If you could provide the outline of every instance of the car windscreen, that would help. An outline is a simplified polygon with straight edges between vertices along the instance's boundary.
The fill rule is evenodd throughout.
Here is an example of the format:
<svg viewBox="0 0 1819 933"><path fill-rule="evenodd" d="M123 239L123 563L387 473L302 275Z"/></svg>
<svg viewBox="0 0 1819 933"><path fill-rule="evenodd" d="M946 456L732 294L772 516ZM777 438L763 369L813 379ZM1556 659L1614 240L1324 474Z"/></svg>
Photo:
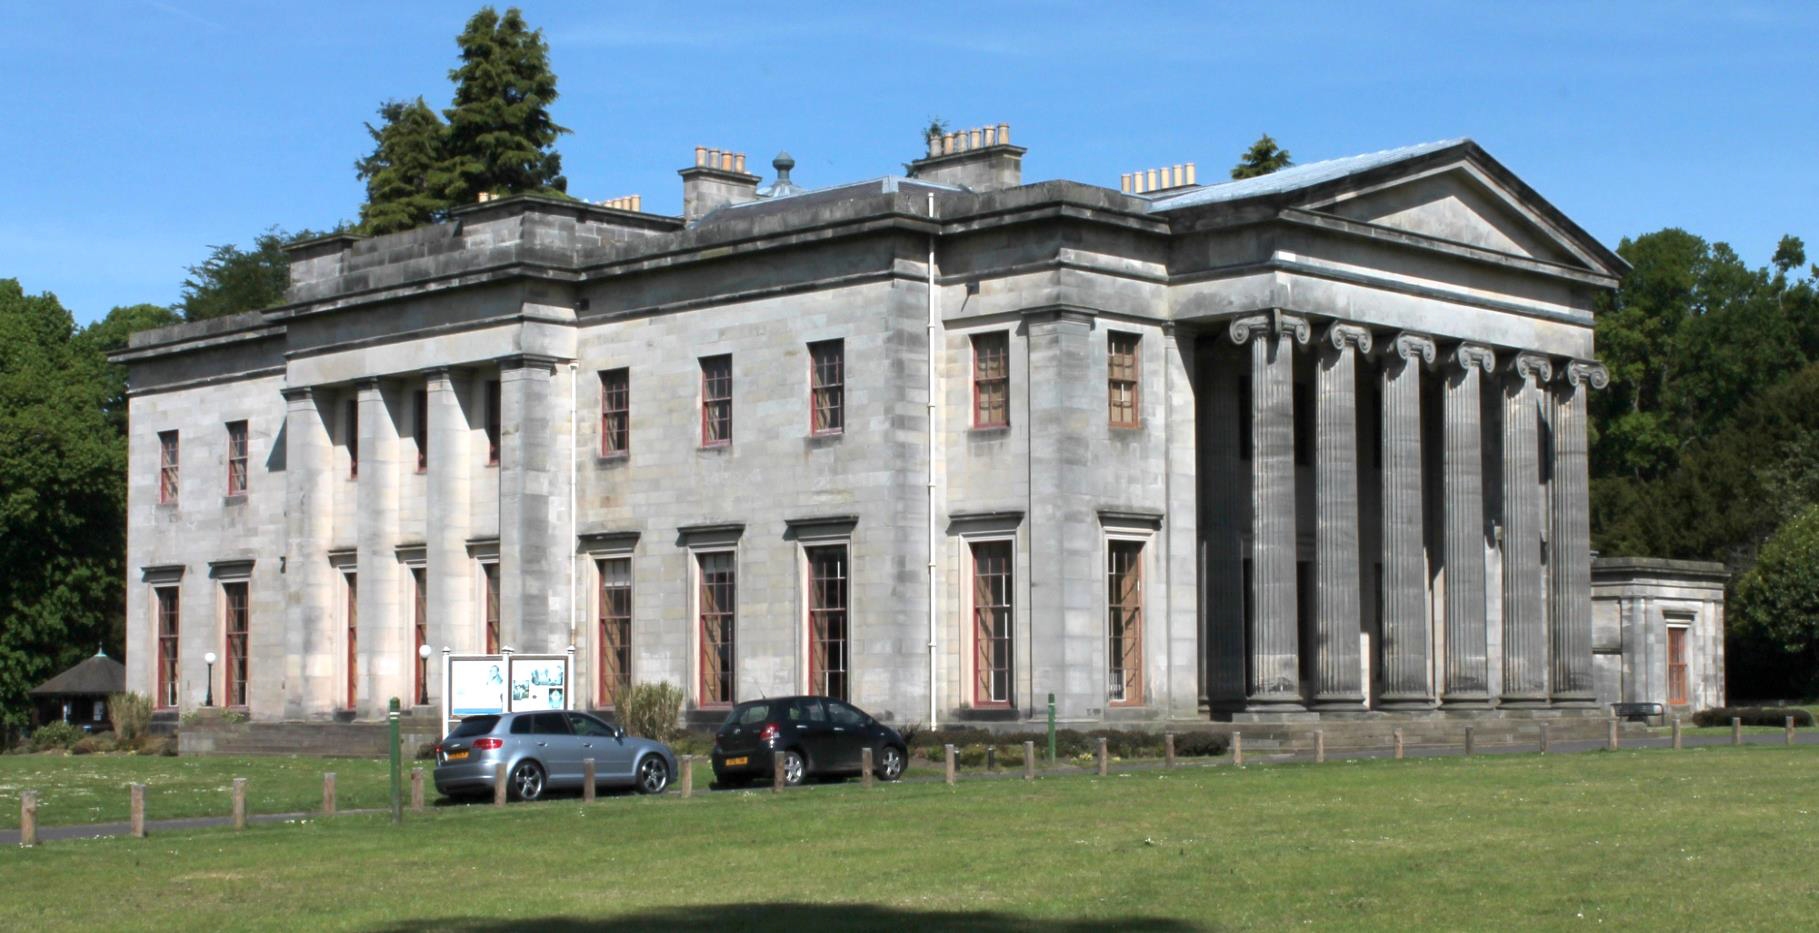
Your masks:
<svg viewBox="0 0 1819 933"><path fill-rule="evenodd" d="M753 702L733 707L723 725L739 724L746 725L761 723L770 718L770 704L766 702Z"/></svg>
<svg viewBox="0 0 1819 933"><path fill-rule="evenodd" d="M461 738L484 735L490 733L498 723L500 717L496 715L481 715L468 717L460 721L453 731L449 734L449 738Z"/></svg>

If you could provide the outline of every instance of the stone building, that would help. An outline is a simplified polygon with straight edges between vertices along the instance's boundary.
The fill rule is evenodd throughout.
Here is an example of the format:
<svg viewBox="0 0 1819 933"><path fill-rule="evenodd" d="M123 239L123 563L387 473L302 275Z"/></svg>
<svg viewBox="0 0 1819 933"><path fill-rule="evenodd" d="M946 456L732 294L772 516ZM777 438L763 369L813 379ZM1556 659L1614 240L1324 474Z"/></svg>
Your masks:
<svg viewBox="0 0 1819 933"><path fill-rule="evenodd" d="M131 368L129 683L168 708L192 708L213 692L258 719L376 718L391 695L425 706L440 697L438 652L576 650L578 706L606 706L619 683L664 679L682 685L701 718L733 699L806 691L832 693L897 721L1012 720L1043 715L1049 692L1071 722L1341 717L1384 711L1584 710L1596 702L1587 521L1586 396L1606 381L1593 353L1592 309L1624 264L1471 141L1453 140L1291 168L1262 178L1202 185L1181 165L1127 175L1118 189L1068 181L1021 184L1021 149L1001 124L933 139L909 174L807 190L791 181L787 156L766 188L738 154L699 149L683 176L683 217L643 213L636 198L598 204L518 195L460 207L447 222L373 239L338 235L293 246L288 303L262 312L140 333L116 358Z"/></svg>
<svg viewBox="0 0 1819 933"><path fill-rule="evenodd" d="M1726 705L1724 665L1724 593L1729 574L1722 563L1642 558L1596 558L1592 570L1595 681L1599 703L1659 703L1668 711L1704 709Z"/></svg>

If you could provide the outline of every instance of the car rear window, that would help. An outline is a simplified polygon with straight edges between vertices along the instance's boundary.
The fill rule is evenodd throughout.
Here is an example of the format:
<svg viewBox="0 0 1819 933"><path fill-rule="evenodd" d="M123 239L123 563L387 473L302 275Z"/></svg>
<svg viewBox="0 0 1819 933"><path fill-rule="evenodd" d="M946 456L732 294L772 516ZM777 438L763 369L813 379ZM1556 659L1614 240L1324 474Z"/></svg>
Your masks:
<svg viewBox="0 0 1819 933"><path fill-rule="evenodd" d="M488 734L493 730L499 721L500 717L496 715L482 715L468 717L461 720L450 734L449 738L461 738Z"/></svg>
<svg viewBox="0 0 1819 933"><path fill-rule="evenodd" d="M735 724L747 725L761 723L770 718L770 704L766 702L752 702L737 706L730 712L725 724Z"/></svg>

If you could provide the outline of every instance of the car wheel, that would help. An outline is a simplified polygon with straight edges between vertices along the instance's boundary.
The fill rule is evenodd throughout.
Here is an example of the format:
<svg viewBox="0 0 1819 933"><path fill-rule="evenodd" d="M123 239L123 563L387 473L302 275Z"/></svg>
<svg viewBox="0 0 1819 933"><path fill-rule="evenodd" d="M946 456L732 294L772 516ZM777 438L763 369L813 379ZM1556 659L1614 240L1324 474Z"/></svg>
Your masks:
<svg viewBox="0 0 1819 933"><path fill-rule="evenodd" d="M885 781L896 781L901 777L904 769L905 761L903 752L894 746L887 745L881 749L878 763L875 768L876 776Z"/></svg>
<svg viewBox="0 0 1819 933"><path fill-rule="evenodd" d="M792 750L783 752L783 769L784 783L789 786L800 786L807 775L806 761L799 752Z"/></svg>
<svg viewBox="0 0 1819 933"><path fill-rule="evenodd" d="M669 769L662 756L650 755L640 762L637 770L636 791L642 794L660 794L667 788L669 781Z"/></svg>
<svg viewBox="0 0 1819 933"><path fill-rule="evenodd" d="M508 794L512 800L531 801L540 799L545 787L545 774L540 765L533 761L525 761L518 764L513 770L508 780Z"/></svg>

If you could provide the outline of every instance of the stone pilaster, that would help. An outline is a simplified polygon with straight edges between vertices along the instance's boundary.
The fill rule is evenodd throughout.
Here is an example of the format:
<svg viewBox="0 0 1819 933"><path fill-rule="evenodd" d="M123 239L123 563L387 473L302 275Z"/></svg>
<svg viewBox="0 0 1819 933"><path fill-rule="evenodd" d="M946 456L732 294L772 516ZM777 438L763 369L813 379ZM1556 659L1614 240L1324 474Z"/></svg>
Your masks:
<svg viewBox="0 0 1819 933"><path fill-rule="evenodd" d="M573 557L574 541L563 541L569 533L567 513L568 458L572 453L568 439L569 419L563 399L567 397L566 373L560 372L555 359L527 355L501 361L501 447L499 468L501 641L519 652L561 652L569 642L567 562Z"/></svg>
<svg viewBox="0 0 1819 933"><path fill-rule="evenodd" d="M1484 536L1484 473L1481 393L1482 374L1494 372L1495 358L1490 348L1463 343L1448 353L1444 389L1443 497L1446 653L1443 704L1450 708L1472 708L1489 706L1488 631Z"/></svg>
<svg viewBox="0 0 1819 933"><path fill-rule="evenodd" d="M1031 407L1029 430L1029 552L1034 586L1030 587L1030 672L1014 671L1015 704L1030 710L1041 705L1036 693L1055 690L1059 716L1070 720L1096 717L1108 702L1102 559L1090 494L1092 464L1088 447L1077 440L1103 428L1106 407L1103 386L1092 380L1091 317L1077 311L1043 311L1025 315Z"/></svg>
<svg viewBox="0 0 1819 933"><path fill-rule="evenodd" d="M1596 362L1568 361L1553 391L1552 544L1549 593L1552 660L1552 698L1556 706L1587 707L1596 703L1592 663L1589 525L1589 476L1586 395L1589 389L1600 389L1608 384L1608 372Z"/></svg>
<svg viewBox="0 0 1819 933"><path fill-rule="evenodd" d="M327 557L332 529L331 441L328 424L310 387L286 388L285 460L287 547L284 576L286 590L285 681L299 686L286 691L285 718L325 717L333 712L336 668L334 626L338 616L333 610L334 581ZM215 697L222 697L219 681L223 667L217 663Z"/></svg>
<svg viewBox="0 0 1819 933"><path fill-rule="evenodd" d="M1503 574L1502 705L1507 706L1544 706L1548 700L1547 639L1541 594L1540 548L1543 507L1540 494L1538 421L1542 387L1551 379L1551 363L1543 356L1526 353L1515 356L1504 392L1503 435Z"/></svg>
<svg viewBox="0 0 1819 933"><path fill-rule="evenodd" d="M358 601L358 711L362 718L383 717L389 696L408 697L408 686L398 681L402 653L410 648L399 637L400 626L409 622L399 618L399 566L395 550L398 542L400 470L399 417L402 413L398 392L373 378L357 383L359 469L356 494Z"/></svg>
<svg viewBox="0 0 1819 933"><path fill-rule="evenodd" d="M1316 511L1315 604L1317 636L1313 704L1320 709L1355 709L1364 706L1360 659L1359 478L1357 430L1357 354L1372 352L1372 333L1363 327L1343 323L1330 325L1322 338L1315 382L1315 507Z"/></svg>
<svg viewBox="0 0 1819 933"><path fill-rule="evenodd" d="M465 387L444 368L427 373L426 395L429 411L429 467L426 492L425 552L427 640L433 651L428 670L431 703L441 701L441 650L446 647L460 654L484 651L474 566L466 547L471 532L470 475L474 461L469 442L470 422L459 393ZM407 614L406 625L415 623Z"/></svg>
<svg viewBox="0 0 1819 933"><path fill-rule="evenodd" d="M1405 333L1394 337L1385 356L1382 374L1383 591L1382 689L1379 697L1384 708L1428 708L1434 705L1430 673L1430 641L1426 608L1421 427L1421 369L1435 360L1435 344L1427 337Z"/></svg>
<svg viewBox="0 0 1819 933"><path fill-rule="evenodd" d="M1251 349L1252 489L1252 609L1247 641L1250 661L1247 708L1260 712L1295 711L1303 708L1299 684L1293 404L1293 347L1308 342L1311 330L1306 320L1277 311L1234 320L1228 333L1233 342Z"/></svg>
<svg viewBox="0 0 1819 933"><path fill-rule="evenodd" d="M1196 716L1201 695L1201 669L1197 656L1203 643L1197 627L1201 618L1196 603L1200 587L1196 578L1197 543L1199 532L1196 486L1197 418L1201 387L1194 383L1195 338L1168 324L1164 328L1166 467L1167 514L1161 537L1165 545L1164 560L1166 596L1167 681L1161 688L1166 691L1168 718L1182 718Z"/></svg>

